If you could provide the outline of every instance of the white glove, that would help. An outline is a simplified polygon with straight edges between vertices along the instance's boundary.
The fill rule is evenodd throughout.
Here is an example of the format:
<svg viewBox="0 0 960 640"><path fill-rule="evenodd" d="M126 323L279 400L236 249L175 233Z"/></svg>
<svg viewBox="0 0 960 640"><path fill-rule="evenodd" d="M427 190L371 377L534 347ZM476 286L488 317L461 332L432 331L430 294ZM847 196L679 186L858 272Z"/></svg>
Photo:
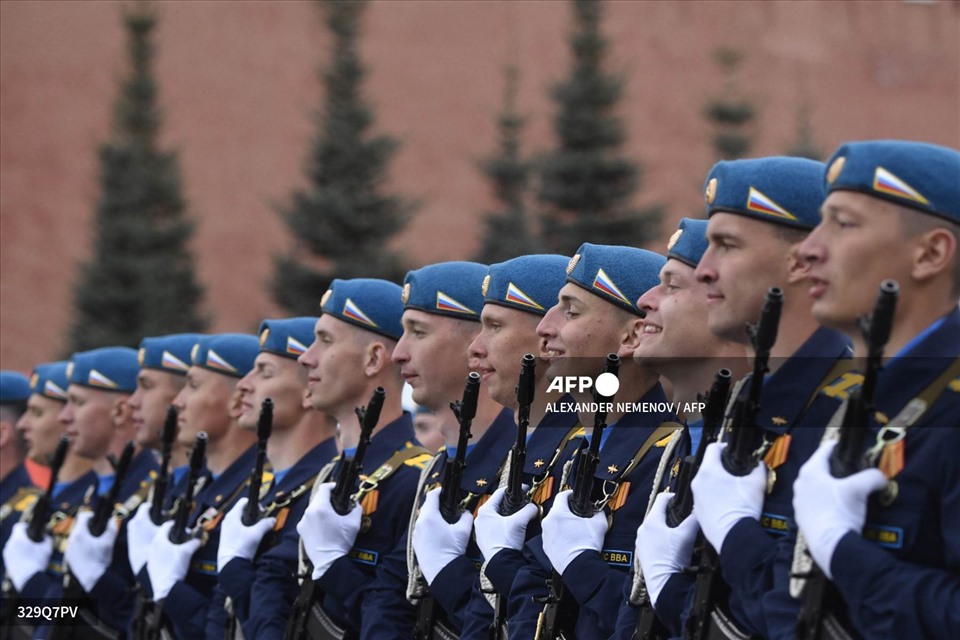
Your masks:
<svg viewBox="0 0 960 640"><path fill-rule="evenodd" d="M140 505L133 517L127 521L127 543L128 559L134 575L138 574L147 562L151 544L160 526L154 524L150 517L151 505L148 501Z"/></svg>
<svg viewBox="0 0 960 640"><path fill-rule="evenodd" d="M40 542L33 542L27 534L28 525L24 522L17 522L13 527L10 535L2 551L6 574L9 576L17 592L22 591L24 586L35 574L46 571L53 552L53 542L51 537L45 534Z"/></svg>
<svg viewBox="0 0 960 640"><path fill-rule="evenodd" d="M314 567L312 576L314 580L320 579L337 559L346 555L354 545L362 521L362 508L357 504L346 516L340 516L334 509L331 503L331 493L335 483L323 483L307 507L296 529L301 537L307 554Z"/></svg>
<svg viewBox="0 0 960 640"><path fill-rule="evenodd" d="M473 524L473 515L465 510L457 522L451 525L444 520L439 508L440 489L434 489L428 493L418 515L413 534L413 545L420 568L428 584L432 583L441 570L457 558L465 554Z"/></svg>
<svg viewBox="0 0 960 640"><path fill-rule="evenodd" d="M242 523L243 512L248 502L248 498L241 498L227 514L220 525L221 531L217 555L217 567L220 572L233 559L238 557L248 560L252 560L262 539L275 525L276 517L264 517L248 527Z"/></svg>
<svg viewBox="0 0 960 640"><path fill-rule="evenodd" d="M177 582L184 580L189 569L191 558L201 546L201 540L194 538L190 538L182 544L175 544L169 540L170 531L173 525L173 521L169 521L159 526L150 547L149 557L146 565L152 588L154 601L163 600Z"/></svg>
<svg viewBox="0 0 960 640"><path fill-rule="evenodd" d="M86 592L91 592L94 586L107 570L111 563L118 530L117 522L111 519L101 536L94 536L89 529L89 524L94 515L92 511L84 510L78 514L68 538L64 559L69 568Z"/></svg>
<svg viewBox="0 0 960 640"><path fill-rule="evenodd" d="M841 539L850 531L859 535L865 523L868 497L873 492L882 489L886 483L886 478L882 472L874 468L864 470L845 478L834 478L829 471L829 458L838 442L830 441L822 444L801 468L793 487L794 494L793 503L795 517L799 528L805 536L812 558L831 580L831 562L834 552Z"/></svg>
<svg viewBox="0 0 960 640"><path fill-rule="evenodd" d="M732 475L722 466L721 455L728 443L713 443L707 447L703 461L691 484L694 497L694 512L706 538L719 554L726 536L735 524L745 517L759 521L764 501L766 486L766 466L761 462L748 475L740 477Z"/></svg>
<svg viewBox="0 0 960 640"><path fill-rule="evenodd" d="M566 490L557 495L550 511L542 522L542 532L543 548L554 569L562 575L570 563L582 553L588 551L601 551L608 526L606 515L601 511L588 518L582 518L576 515L570 510L568 502L572 491Z"/></svg>
<svg viewBox="0 0 960 640"><path fill-rule="evenodd" d="M643 575L651 601L655 606L659 595L672 574L681 572L690 562L699 527L696 517L692 514L686 518L675 528L670 528L666 521L666 510L674 495L673 493L661 493L655 500L650 512L646 515L637 532L636 543L636 553L643 571Z"/></svg>
<svg viewBox="0 0 960 640"><path fill-rule="evenodd" d="M509 516L500 515L501 506L506 492L506 488L500 488L493 493L490 499L481 506L474 524L476 540L484 558L488 561L502 549L510 549L519 551L524 545L527 524L539 513L536 505L529 503L517 512Z"/></svg>

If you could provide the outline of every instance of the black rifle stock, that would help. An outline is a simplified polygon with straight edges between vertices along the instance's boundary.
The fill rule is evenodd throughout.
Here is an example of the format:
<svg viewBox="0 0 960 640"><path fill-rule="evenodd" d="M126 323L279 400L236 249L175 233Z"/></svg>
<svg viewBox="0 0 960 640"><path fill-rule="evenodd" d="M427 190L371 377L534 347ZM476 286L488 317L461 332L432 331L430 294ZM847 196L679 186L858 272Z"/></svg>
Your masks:
<svg viewBox="0 0 960 640"><path fill-rule="evenodd" d="M175 514L174 523L169 533L169 540L176 544L183 544L189 537L187 529L191 512L193 507L195 485L198 481L202 472L205 458L205 453L208 437L206 432L199 432L196 437L189 461L188 481Z"/></svg>
<svg viewBox="0 0 960 640"><path fill-rule="evenodd" d="M862 385L850 394L841 425L839 439L829 459L830 470L832 477L843 478L854 474L869 466L864 454L866 441L870 433L869 420L875 409L875 398L877 381L882 365L884 348L890 336L900 289L897 281L885 280L880 285L874 310L869 316L859 318L858 325L866 342L868 351ZM823 571L814 563L804 586L801 597L801 606L797 621L796 637L802 640L814 640L823 637L823 626L830 587L829 581Z"/></svg>
<svg viewBox="0 0 960 640"><path fill-rule="evenodd" d="M53 504L53 492L69 446L69 439L64 435L58 443L51 462L51 476L47 489L43 495L39 496L33 507L27 530L28 537L35 542L40 542L43 538Z"/></svg>
<svg viewBox="0 0 960 640"><path fill-rule="evenodd" d="M161 440L162 444L162 454L160 471L154 485L152 502L150 508L150 518L154 525L161 525L165 519L164 508L169 482L169 474L173 444L177 431L177 411L172 405L168 408L163 428Z"/></svg>
<svg viewBox="0 0 960 640"><path fill-rule="evenodd" d="M468 442L472 435L470 431L477 409L480 384L480 375L476 372L471 372L467 378L462 400L450 403L451 408L457 418L459 425L458 447L454 459L447 462L444 472L444 478L439 499L440 512L445 521L450 524L454 524L458 521L463 510L460 499L460 486L465 466L465 459L467 451Z"/></svg>
<svg viewBox="0 0 960 640"><path fill-rule="evenodd" d="M721 459L725 470L735 476L744 476L749 474L759 462L755 454L763 444L763 433L761 428L756 425L756 417L760 408L760 398L765 374L769 371L768 363L771 350L776 341L783 301L783 291L778 287L771 287L767 293L759 321L756 325L748 325L747 330L755 352L753 371L746 396L736 403L733 423L728 445L724 450Z"/></svg>
<svg viewBox="0 0 960 640"><path fill-rule="evenodd" d="M594 400L598 409L594 417L594 424L589 446L580 453L577 463L577 470L568 504L572 513L580 517L587 518L593 516L596 512L595 504L592 500L593 481L600 459L600 445L603 432L607 425L607 406L612 400L612 396L603 396L594 388ZM535 636L536 640L553 640L563 638L572 638L578 614L578 607L576 601L565 586L559 573L554 569L548 583L549 593L545 601L545 606L539 617ZM620 367L620 357L612 352L606 357L603 372L617 375Z"/></svg>
<svg viewBox="0 0 960 640"><path fill-rule="evenodd" d="M250 526L257 522L262 516L259 503L259 496L262 483L262 479L266 456L267 442L272 432L273 414L273 401L269 397L262 401L257 427L257 453L254 467L251 473L248 489L248 500L241 517L242 525Z"/></svg>
<svg viewBox="0 0 960 640"><path fill-rule="evenodd" d="M91 534L98 537L103 534L114 511L121 487L129 470L135 449L134 441L129 441L125 446L115 467L115 480L109 491L97 502L93 516L89 523L89 530Z"/></svg>
<svg viewBox="0 0 960 640"><path fill-rule="evenodd" d="M371 440L373 431L378 423L385 397L385 390L381 387L376 387L366 407L355 409L360 425L360 436L357 448L353 458L345 459L341 465L336 482L331 494L331 503L335 511L341 516L349 513L355 505L353 497L356 490L357 484L366 450Z"/></svg>

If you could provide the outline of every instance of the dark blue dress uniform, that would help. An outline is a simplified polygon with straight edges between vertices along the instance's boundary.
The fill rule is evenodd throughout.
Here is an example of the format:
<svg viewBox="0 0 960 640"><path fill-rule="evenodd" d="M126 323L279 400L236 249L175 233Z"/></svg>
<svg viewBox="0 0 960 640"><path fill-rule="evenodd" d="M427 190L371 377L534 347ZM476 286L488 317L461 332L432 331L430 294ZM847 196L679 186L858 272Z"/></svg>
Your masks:
<svg viewBox="0 0 960 640"><path fill-rule="evenodd" d="M217 582L216 556L219 539L219 524L225 514L239 498L244 497L256 456L256 446L248 449L217 477L205 483L195 497L195 506L189 519L189 527L203 527L207 541L193 556L185 580L176 583L164 601L163 612L171 624L178 638L203 638L207 624L207 617L212 609L218 617L224 606L222 593L218 599L214 598L214 592Z"/></svg>
<svg viewBox="0 0 960 640"><path fill-rule="evenodd" d="M296 527L308 503L313 481L320 469L337 455L336 441L332 437L317 445L285 472L281 480L275 481L261 503L264 507L290 499L290 503L270 513L277 518L277 526L265 536L253 561L236 557L220 570L214 600L218 601L225 596L230 598L233 612L245 638L258 639L282 638L293 604L299 591L297 580L299 538ZM208 638L223 639L223 623L208 624ZM291 499L291 494L299 490L300 494Z"/></svg>
<svg viewBox="0 0 960 640"><path fill-rule="evenodd" d="M624 582L632 565L637 528L642 521L665 442L660 440L652 446L633 469L628 471L631 460L663 423L676 422L676 416L667 412L628 413L608 428L600 453L600 463L594 477L594 497L610 497L606 508L612 519L600 553L588 551L575 558L566 569L564 583L580 606L574 634L577 639L607 638L612 634L621 602ZM548 596L547 583L551 575L552 566L543 549L541 536L527 543L524 552L527 562L514 579L510 592L508 630L510 637L533 638L543 605L538 599ZM639 401L650 403L668 403L660 383L656 384Z"/></svg>
<svg viewBox="0 0 960 640"><path fill-rule="evenodd" d="M578 446L580 439L574 436L584 433L578 423L578 414L566 412L547 413L530 436L527 446L523 475L524 483L532 488L532 501L546 511L556 494L555 487L559 482L564 462L570 459ZM475 582L469 602L465 608L463 628L460 636L461 640L488 638L494 612L480 586L479 582ZM487 562L485 573L500 596L508 599L513 580L520 568L527 563L521 551L503 549ZM540 534L539 520L535 518L528 524L526 536L528 540ZM572 396L565 396L560 402L573 402Z"/></svg>
<svg viewBox="0 0 960 640"><path fill-rule="evenodd" d="M0 550L5 545L15 523L19 521L25 509L33 504L40 490L33 484L28 472L23 464L20 464L5 477L0 485ZM2 557L0 555L0 581L5 576Z"/></svg>
<svg viewBox="0 0 960 640"><path fill-rule="evenodd" d="M863 536L849 533L838 544L831 562L834 583L847 606L848 617L856 632L867 638L891 637L906 638L960 638L960 449L960 377L953 378L918 423L908 428L900 452L904 466L886 471L899 488L894 500L888 504L876 493L869 500ZM922 334L910 347L886 364L879 377L876 396L876 409L890 420L960 358L960 311L955 309Z"/></svg>
<svg viewBox="0 0 960 640"><path fill-rule="evenodd" d="M322 592L321 604L324 610L338 626L360 634L360 638L381 638L387 636L407 637L399 630L412 628L413 610L404 596L406 581L406 534L421 466L427 460L424 454L409 460L364 498L364 503L376 506L372 513L365 509L364 517L370 517L370 527L358 534L355 544L348 555L338 559L315 583ZM365 473L372 473L401 449L417 446L411 416L406 412L376 434L368 446L363 463ZM402 575L399 584L388 568L395 570L402 566Z"/></svg>

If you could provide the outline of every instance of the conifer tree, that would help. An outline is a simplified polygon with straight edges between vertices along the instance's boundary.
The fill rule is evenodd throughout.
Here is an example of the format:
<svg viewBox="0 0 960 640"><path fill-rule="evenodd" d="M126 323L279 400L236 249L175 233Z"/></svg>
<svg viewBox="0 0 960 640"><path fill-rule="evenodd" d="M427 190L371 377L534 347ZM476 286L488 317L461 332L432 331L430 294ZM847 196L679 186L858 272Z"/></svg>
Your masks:
<svg viewBox="0 0 960 640"><path fill-rule="evenodd" d="M721 47L714 52L715 61L720 68L724 79L723 93L708 103L703 113L715 129L712 141L718 160L729 160L741 158L748 155L753 145L754 124L756 119L756 111L751 101L742 94L736 80L736 71L743 59L743 53L737 49Z"/></svg>
<svg viewBox="0 0 960 640"><path fill-rule="evenodd" d="M410 202L384 191L388 163L398 146L392 137L370 134L375 117L361 92L365 71L358 54L358 40L365 1L342 2L325 0L320 5L333 40L331 67L321 75L325 91L323 106L316 116L317 129L305 169L308 186L294 191L290 203L279 210L295 238L290 252L275 258L275 272L272 289L275 300L292 314L315 315L320 298L334 278L378 277L400 282L406 271L399 256L387 248L388 241L404 227L414 207Z"/></svg>
<svg viewBox="0 0 960 640"><path fill-rule="evenodd" d="M575 26L569 38L573 59L568 78L553 88L552 96L557 108L553 124L559 146L541 161L538 199L543 207L543 237L548 249L569 256L585 241L610 244L641 245L657 233L657 222L661 214L659 206L640 210L632 207L630 201L640 182L640 167L620 153L625 137L624 125L614 111L622 93L622 79L603 70L608 44L600 30L603 4L598 0L572 0Z"/></svg>
<svg viewBox="0 0 960 640"><path fill-rule="evenodd" d="M516 111L516 92L519 73L515 64L504 69L506 82L503 107L497 118L498 132L498 150L480 164L481 168L490 181L497 199L501 206L499 211L488 212L484 220L485 230L482 246L475 259L481 263L492 264L523 255L538 253L542 250L541 244L532 231L527 208L525 203L531 169L530 164L520 156L520 135L526 120Z"/></svg>
<svg viewBox="0 0 960 640"><path fill-rule="evenodd" d="M153 33L158 21L150 6L142 2L124 16L128 38L129 72L121 84L120 95L115 105L113 131L109 141L99 147L101 193L95 214L93 257L83 266L74 291L74 317L70 333L70 351L84 350L108 345L136 346L143 337L187 331L203 331L207 322L196 310L204 292L195 279L193 258L187 246L194 228L187 216L176 152L161 151L158 142L161 118L153 69L154 50Z"/></svg>
<svg viewBox="0 0 960 640"><path fill-rule="evenodd" d="M797 116L797 134L796 139L791 147L786 153L786 155L799 157L820 161L824 160L824 155L821 149L817 145L813 134L812 125L809 113L809 105L803 103L798 107Z"/></svg>

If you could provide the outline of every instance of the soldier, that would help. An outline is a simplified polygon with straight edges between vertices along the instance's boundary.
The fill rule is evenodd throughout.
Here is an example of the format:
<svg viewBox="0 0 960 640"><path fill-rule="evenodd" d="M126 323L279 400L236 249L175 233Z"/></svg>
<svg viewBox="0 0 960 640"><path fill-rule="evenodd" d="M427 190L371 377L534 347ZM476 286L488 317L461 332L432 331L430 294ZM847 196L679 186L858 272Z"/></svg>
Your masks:
<svg viewBox="0 0 960 640"><path fill-rule="evenodd" d="M517 258L491 266L483 284L484 304L481 314L481 330L470 346L470 353L476 360L487 392L497 403L515 412L515 422L519 420L517 388L519 365L524 354L540 355L540 340L536 332L537 325L556 298L565 281L567 258L556 255L532 255ZM539 533L539 521L528 524L554 493L552 487L563 461L569 458L571 441L580 431L577 414L567 411L547 412L550 399L545 391L551 380L545 373L547 363L542 360L537 368L533 402L529 410L525 459L522 476L527 486L526 497L530 501L521 511L510 517L500 516L505 490L499 488L479 510L475 524L476 541L484 560L483 574L490 579L500 602L501 612L496 623L499 627L505 624L506 606L513 577L525 561L521 553L524 541ZM486 596L492 590L477 581L466 609L462 638L489 638L495 612ZM498 484L502 487L509 469L505 468Z"/></svg>
<svg viewBox="0 0 960 640"><path fill-rule="evenodd" d="M876 467L839 480L831 475L828 463L835 441L824 442L802 470L794 486L796 518L814 560L834 585L841 598L826 601L824 615L836 616L849 634L870 637L959 637L960 633L960 485L956 454L960 449L960 312L957 305L960 294L960 154L955 149L899 140L845 143L833 156L825 173L828 193L821 222L800 247L801 255L811 264L810 293L814 317L823 324L851 335L859 355L867 353L857 319L871 311L879 283L889 277L900 283L900 296L886 353L889 357L880 373L876 389L876 412L870 416L869 464ZM782 637L793 634L789 624Z"/></svg>
<svg viewBox="0 0 960 640"><path fill-rule="evenodd" d="M217 591L229 597L231 614L230 628L242 628L242 637L254 639L282 638L297 594L298 544L297 525L308 503L311 490L321 468L337 455L335 420L306 403L307 371L296 362L312 342L316 318L300 317L282 320L265 320L259 325L260 349L252 370L236 385L241 394L240 428L252 431L257 429L263 400L269 398L273 400L272 428L265 452L275 475L270 489L261 500L261 518L251 526L244 525L242 517L249 499L241 498L224 519L217 556L218 578ZM208 637L222 640L223 621L217 620L208 626Z"/></svg>
<svg viewBox="0 0 960 640"><path fill-rule="evenodd" d="M162 605L165 626L173 630L176 638L203 638L211 609L218 617L224 603L213 598L217 579L216 558L222 518L246 490L256 453L254 443L255 435L240 428L230 414L232 398L238 381L250 371L259 348L257 338L244 334L219 334L201 337L192 349L192 363L187 373L187 382L172 402L178 413L178 439L182 445L191 447L200 431L207 433L206 466L208 474L195 494L193 506L181 504L178 508L191 509L187 524L191 529L191 537L180 545L169 540L173 522L167 522L159 528L151 543L146 566L147 580L143 579L143 570L139 576L140 585L147 597Z"/></svg>
<svg viewBox="0 0 960 640"><path fill-rule="evenodd" d="M16 425L25 411L30 392L29 380L20 373L13 371L0 371L0 506L0 550L5 544L13 527L24 507L14 508L31 495L35 495L36 489L24 464L25 448L21 435L17 432ZM4 576L3 563L0 560L0 579Z"/></svg>
<svg viewBox="0 0 960 640"><path fill-rule="evenodd" d="M613 632L625 576L632 564L634 532L642 519L659 460L666 445L679 427L656 374L631 358L641 335L644 312L634 305L639 296L654 286L666 259L653 252L633 248L584 243L568 264L566 281L555 303L538 325L542 353L551 362L545 374L551 379L570 376L597 379L604 355L616 352L622 359L619 375L619 387L600 442L600 458L594 476L588 479L593 517L577 517L569 505L570 491L564 490L556 497L549 514L542 521L542 535L528 542L524 551L529 563L520 569L511 587L508 628L510 636L534 638L537 626L545 637L607 638ZM596 422L590 389L573 392L581 424L589 430L580 447L587 446ZM570 473L572 478L583 458L578 452ZM650 411L635 410L633 403L649 403ZM561 602L552 597L563 592ZM629 403L629 407L618 408L618 403Z"/></svg>
<svg viewBox="0 0 960 640"><path fill-rule="evenodd" d="M298 608L323 619L306 621L298 616L294 637L301 638L305 625L339 629L343 636L360 638L409 637L412 611L404 599L405 570L401 576L387 575L396 567L405 567L405 535L419 471L428 454L415 441L411 417L401 409L402 381L390 355L400 337L402 308L400 286L378 279L335 280L321 300L322 314L315 326L314 341L298 362L307 369L309 395L313 408L333 416L340 424L340 435L345 457L355 455L361 430L355 409L368 403L376 387L383 387L386 393L380 417L362 462L365 481L353 497L357 505L343 517L332 508L331 496L334 483L326 480L339 472L341 460L324 475L297 528L311 564Z"/></svg>
<svg viewBox="0 0 960 640"><path fill-rule="evenodd" d="M718 369L727 368L738 378L748 371L745 346L716 337L702 320L708 315L707 285L696 280L695 270L707 248L707 221L683 218L668 244L667 261L660 273L660 284L639 297L637 306L646 313L639 343L633 355L669 382L673 389L672 401L693 407L699 396L709 390ZM635 555L641 562L648 561L643 573L648 591L654 602L664 583L656 579L670 577L654 570L652 565L668 557L670 553L654 545L640 545L639 532ZM684 455L697 449L702 429L702 420L696 408L683 415L688 426L689 440L678 444L669 467L673 470ZM627 580L625 596L617 622L617 637L630 639L636 629L639 610L628 600L635 580ZM651 534L647 532L665 523L663 513L670 496L664 496L654 506L657 517L646 517L639 530L652 540L668 540L669 536L658 532Z"/></svg>

